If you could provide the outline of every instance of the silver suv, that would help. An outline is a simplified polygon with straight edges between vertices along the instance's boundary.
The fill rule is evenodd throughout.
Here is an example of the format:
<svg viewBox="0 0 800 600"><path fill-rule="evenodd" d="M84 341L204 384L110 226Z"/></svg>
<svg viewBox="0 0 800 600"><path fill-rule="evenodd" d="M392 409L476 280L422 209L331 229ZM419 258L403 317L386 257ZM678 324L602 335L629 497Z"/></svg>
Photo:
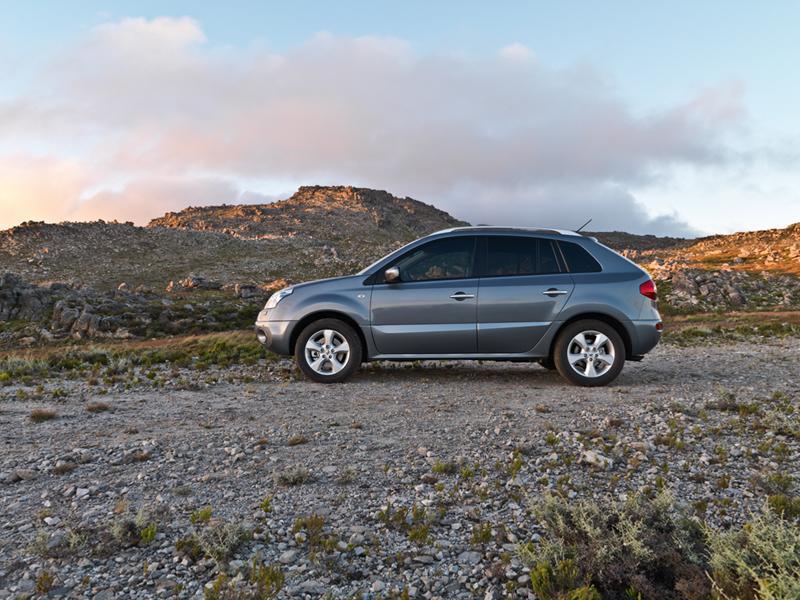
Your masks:
<svg viewBox="0 0 800 600"><path fill-rule="evenodd" d="M457 359L536 361L548 369L555 369L571 383L586 386L603 386L616 378L626 360L639 360L659 342L662 328L654 283L643 269L593 239L571 231L490 227L465 227L441 231L408 244L354 275L294 285L273 294L259 314L255 326L258 339L271 350L281 355L294 355L301 371L316 382L340 382L353 375L363 361L382 360Z"/></svg>

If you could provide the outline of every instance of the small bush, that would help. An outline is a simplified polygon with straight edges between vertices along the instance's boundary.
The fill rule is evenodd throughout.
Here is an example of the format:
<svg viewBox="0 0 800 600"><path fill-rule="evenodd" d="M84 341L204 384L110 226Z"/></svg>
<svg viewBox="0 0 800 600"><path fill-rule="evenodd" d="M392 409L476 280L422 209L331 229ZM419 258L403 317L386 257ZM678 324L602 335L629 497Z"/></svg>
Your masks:
<svg viewBox="0 0 800 600"><path fill-rule="evenodd" d="M219 565L226 563L246 538L246 531L236 524L224 522L205 528L197 534L197 540L200 546L208 557L213 559Z"/></svg>
<svg viewBox="0 0 800 600"><path fill-rule="evenodd" d="M178 555L185 557L194 562L195 562L204 556L204 550L198 541L196 536L191 535L178 539L175 544L175 550Z"/></svg>
<svg viewBox="0 0 800 600"><path fill-rule="evenodd" d="M428 541L430 532L430 526L426 523L418 523L409 527L407 534L409 540L418 544L424 544Z"/></svg>
<svg viewBox="0 0 800 600"><path fill-rule="evenodd" d="M309 482L313 479L309 470L301 465L295 465L275 474L274 478L277 484L284 486L291 486L300 485Z"/></svg>
<svg viewBox="0 0 800 600"><path fill-rule="evenodd" d="M271 565L264 565L260 557L254 557L249 570L249 575L246 580L236 578L232 579L225 573L220 573L212 583L204 589L204 600L271 600L276 598L285 585L285 576L279 566Z"/></svg>
<svg viewBox="0 0 800 600"><path fill-rule="evenodd" d="M206 506L191 513L190 518L190 522L194 525L204 524L208 523L211 519L213 514L213 508L210 506Z"/></svg>
<svg viewBox="0 0 800 600"><path fill-rule="evenodd" d="M265 497L259 505L259 508L266 514L271 513L273 509L272 504L273 496L271 495Z"/></svg>
<svg viewBox="0 0 800 600"><path fill-rule="evenodd" d="M255 556L252 561L249 580L256 588L256 597L259 600L269 600L277 597L284 586L285 582L285 577L279 566L271 565L265 565Z"/></svg>
<svg viewBox="0 0 800 600"><path fill-rule="evenodd" d="M436 474L445 475L450 475L455 474L458 470L458 466L456 463L448 461L444 462L436 460L432 466L432 472Z"/></svg>
<svg viewBox="0 0 800 600"><path fill-rule="evenodd" d="M38 594L46 595L50 592L55 582L55 576L50 572L45 570L45 571L40 572L35 581L35 589Z"/></svg>
<svg viewBox="0 0 800 600"><path fill-rule="evenodd" d="M297 534L302 532L304 534L310 550L313 556L317 551L331 549L335 546L338 539L334 534L324 534L325 520L323 516L314 514L304 517L298 517L293 526L292 532Z"/></svg>

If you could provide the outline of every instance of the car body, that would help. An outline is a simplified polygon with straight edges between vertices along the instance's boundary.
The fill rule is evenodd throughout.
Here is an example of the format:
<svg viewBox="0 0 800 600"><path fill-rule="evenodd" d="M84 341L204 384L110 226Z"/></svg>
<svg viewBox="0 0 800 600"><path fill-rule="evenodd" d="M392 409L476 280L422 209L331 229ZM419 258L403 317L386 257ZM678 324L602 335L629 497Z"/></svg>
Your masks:
<svg viewBox="0 0 800 600"><path fill-rule="evenodd" d="M653 283L648 274L631 261L589 237L565 230L501 227L460 227L433 233L392 252L355 275L301 283L276 293L259 314L255 326L259 340L276 354L303 356L296 346L301 332L323 319L346 323L353 341L360 345L358 361L440 359L524 360L538 361L550 368L559 364L553 350L564 328L579 321L601 323L618 334L616 347L587 344L586 360L598 351L604 368L611 350L624 360L640 360L660 339L662 327ZM326 358L333 348L328 334L308 343L315 361L318 341ZM594 333L575 346L574 350L595 339ZM601 378L594 382L574 381L585 385L600 385ZM591 370L584 359L578 366Z"/></svg>

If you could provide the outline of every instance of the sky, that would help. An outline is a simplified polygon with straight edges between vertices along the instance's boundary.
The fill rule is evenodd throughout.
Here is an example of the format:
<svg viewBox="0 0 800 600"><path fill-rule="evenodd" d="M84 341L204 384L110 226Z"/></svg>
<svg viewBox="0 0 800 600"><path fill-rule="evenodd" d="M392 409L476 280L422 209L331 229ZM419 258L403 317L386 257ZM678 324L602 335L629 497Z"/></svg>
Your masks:
<svg viewBox="0 0 800 600"><path fill-rule="evenodd" d="M0 229L25 221L118 220L143 224L165 212L190 206L275 201L305 184L366 186L430 203L470 222L575 228L592 217L591 229L688 236L785 226L800 221L800 81L795 72L800 58L800 4L793 2L607 2L310 2L0 2Z"/></svg>

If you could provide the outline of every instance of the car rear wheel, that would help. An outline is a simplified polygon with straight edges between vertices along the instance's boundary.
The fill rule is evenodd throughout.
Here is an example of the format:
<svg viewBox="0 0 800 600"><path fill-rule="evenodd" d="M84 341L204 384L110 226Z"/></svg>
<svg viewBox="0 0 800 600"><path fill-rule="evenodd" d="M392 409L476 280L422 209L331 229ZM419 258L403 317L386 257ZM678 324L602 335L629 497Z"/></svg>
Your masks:
<svg viewBox="0 0 800 600"><path fill-rule="evenodd" d="M562 331L557 339L554 354L555 365L560 374L571 383L590 387L606 385L615 379L622 370L625 360L625 347L622 339L616 330L605 322L594 320L582 320L571 324Z"/></svg>
<svg viewBox="0 0 800 600"><path fill-rule="evenodd" d="M295 346L295 359L300 369L306 377L316 382L327 383L342 382L351 376L361 365L363 350L360 338L354 329L346 323L337 319L321 319L310 324L301 331Z"/></svg>

